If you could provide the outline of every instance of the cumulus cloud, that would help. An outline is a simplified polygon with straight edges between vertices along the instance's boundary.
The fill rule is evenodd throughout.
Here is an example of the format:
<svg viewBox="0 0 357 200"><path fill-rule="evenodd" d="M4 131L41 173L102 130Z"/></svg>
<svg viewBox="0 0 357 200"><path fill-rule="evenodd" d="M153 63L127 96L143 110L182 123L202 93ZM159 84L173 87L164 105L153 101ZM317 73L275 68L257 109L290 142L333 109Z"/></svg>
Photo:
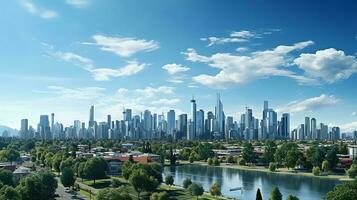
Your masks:
<svg viewBox="0 0 357 200"><path fill-rule="evenodd" d="M240 47L235 50L238 52L244 52L249 50L249 48L245 47Z"/></svg>
<svg viewBox="0 0 357 200"><path fill-rule="evenodd" d="M172 64L167 64L162 67L162 69L166 70L169 74L174 74L182 72L186 72L186 71L190 70L190 68L182 65L181 64L171 63Z"/></svg>
<svg viewBox="0 0 357 200"><path fill-rule="evenodd" d="M95 42L96 43L90 43L86 42L82 44L94 45L99 46L101 50L111 52L122 57L129 57L136 53L141 52L148 52L153 51L159 48L159 44L157 41L151 40L139 39L128 37L112 37L101 35L95 35L92 37Z"/></svg>
<svg viewBox="0 0 357 200"><path fill-rule="evenodd" d="M216 75L203 74L193 77L193 80L198 83L208 86L218 88L225 88L233 84L241 84L253 80L265 78L272 76L283 76L292 78L302 83L313 83L314 79L297 75L296 73L288 69L288 67L291 63L292 59L289 53L296 50L300 50L314 43L311 41L304 41L289 46L285 45L280 45L273 49L269 50L253 52L246 56L238 55L227 53L218 53L208 56L199 55L194 49L190 48L185 52L183 52L187 60L194 62L199 62L208 64L209 66L220 70Z"/></svg>
<svg viewBox="0 0 357 200"><path fill-rule="evenodd" d="M41 8L36 5L30 1L25 0L21 2L21 4L28 13L38 16L44 19L49 19L53 18L57 16L57 14L56 12L45 8Z"/></svg>
<svg viewBox="0 0 357 200"><path fill-rule="evenodd" d="M357 73L357 57L350 55L345 55L344 51L334 49L333 47L328 49L316 51L315 53L304 53L294 60L294 62L300 69L304 70L305 76L321 81L329 83L333 83L341 80L349 78L352 74Z"/></svg>
<svg viewBox="0 0 357 200"><path fill-rule="evenodd" d="M83 8L89 5L90 1L91 0L66 0L65 2L68 4L77 8Z"/></svg>
<svg viewBox="0 0 357 200"><path fill-rule="evenodd" d="M321 94L320 96L310 98L300 101L295 101L288 104L277 109L278 113L279 112L298 113L300 112L315 110L330 106L337 104L338 100L337 98L332 95Z"/></svg>
<svg viewBox="0 0 357 200"><path fill-rule="evenodd" d="M248 39L254 38L258 38L260 37L259 34L250 31L244 30L240 31L235 31L231 33L229 37L217 37L213 36L205 38L201 38L202 41L207 41L209 42L208 46L211 46L219 44L234 43L246 42L250 40Z"/></svg>

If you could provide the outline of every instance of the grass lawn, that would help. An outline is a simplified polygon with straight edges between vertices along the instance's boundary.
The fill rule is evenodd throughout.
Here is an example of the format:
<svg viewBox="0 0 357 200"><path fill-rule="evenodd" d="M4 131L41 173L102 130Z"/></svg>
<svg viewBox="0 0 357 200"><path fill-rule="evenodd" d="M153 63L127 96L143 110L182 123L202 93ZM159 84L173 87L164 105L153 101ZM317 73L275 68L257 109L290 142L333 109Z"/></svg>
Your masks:
<svg viewBox="0 0 357 200"><path fill-rule="evenodd" d="M84 179L82 183L89 186L99 190L107 188L110 188L111 180L112 179L114 178L119 180L121 184L120 185L125 188L125 191L131 196L133 200L137 200L137 194L133 187L128 183L128 181L123 178L119 177L113 177L106 179L102 179L96 180L96 184L94 185L92 180L88 180ZM161 184L158 188L156 192L167 192L172 200L195 200L198 198L196 197L191 195L186 191L182 188L175 186L169 186L165 184ZM221 197L215 197L211 195L208 193L204 193L203 195L199 197L199 199L204 200L224 200L227 198ZM151 194L151 193L142 192L140 196L141 196L141 199L149 199ZM85 196L89 197L89 193L88 192L84 190L80 190L80 193L84 195ZM81 182L81 179L77 179L78 182Z"/></svg>

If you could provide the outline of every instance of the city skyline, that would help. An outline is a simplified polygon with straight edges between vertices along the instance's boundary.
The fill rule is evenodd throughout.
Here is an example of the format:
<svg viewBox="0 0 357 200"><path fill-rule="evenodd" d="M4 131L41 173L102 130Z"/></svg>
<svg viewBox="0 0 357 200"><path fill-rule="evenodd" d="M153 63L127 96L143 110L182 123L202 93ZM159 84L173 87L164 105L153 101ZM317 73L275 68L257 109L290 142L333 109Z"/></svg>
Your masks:
<svg viewBox="0 0 357 200"><path fill-rule="evenodd" d="M23 0L10 2L3 6L0 22L7 25L0 34L2 58L0 64L2 84L0 88L3 92L0 98L0 124L19 129L21 119L28 118L28 124L37 124L39 115L56 113L56 118L67 126L73 124L73 120L88 121L88 108L94 104L96 108L96 118L105 122L108 114L117 119L122 117L123 107L130 108L135 112L143 112L147 110L159 114L175 109L177 121L182 113L191 113L190 100L193 93L197 102L197 110L211 111L215 114L216 100L215 94L219 92L224 106L224 114L238 120L248 106L255 116L261 117L263 110L262 102L268 100L271 107L277 111L279 121L282 113L290 112L291 130L305 122L305 117L315 118L331 126L340 126L342 131L351 131L357 129L357 94L354 88L357 81L357 60L356 56L357 32L353 0L340 4L328 1L323 4L307 1L295 3L282 2L275 4L264 2L258 5L248 1L230 2L218 6L204 1L158 2L142 2L138 5L131 1L110 1L105 4L99 1L83 0L80 5L69 1L46 2ZM278 10L280 15L272 15L270 10ZM318 7L319 15L314 14ZM345 12L333 12L331 9ZM132 16L137 11L140 15Z"/></svg>

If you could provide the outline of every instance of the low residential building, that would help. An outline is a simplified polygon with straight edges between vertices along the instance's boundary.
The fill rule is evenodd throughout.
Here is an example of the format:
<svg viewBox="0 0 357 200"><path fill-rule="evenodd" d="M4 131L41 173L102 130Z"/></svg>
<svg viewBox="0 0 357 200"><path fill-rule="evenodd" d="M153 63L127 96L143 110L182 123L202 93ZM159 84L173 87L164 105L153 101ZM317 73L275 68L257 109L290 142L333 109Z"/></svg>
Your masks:
<svg viewBox="0 0 357 200"><path fill-rule="evenodd" d="M26 167L20 166L20 167L16 169L13 173L13 179L14 183L19 183L21 179L22 179L30 174L31 174L31 169Z"/></svg>

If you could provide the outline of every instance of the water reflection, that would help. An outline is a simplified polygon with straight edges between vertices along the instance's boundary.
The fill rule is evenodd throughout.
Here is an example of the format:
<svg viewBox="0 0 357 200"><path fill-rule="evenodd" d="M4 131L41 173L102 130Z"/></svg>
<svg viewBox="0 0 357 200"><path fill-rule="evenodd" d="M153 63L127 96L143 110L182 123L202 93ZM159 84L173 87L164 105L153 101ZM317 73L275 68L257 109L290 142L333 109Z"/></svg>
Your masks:
<svg viewBox="0 0 357 200"><path fill-rule="evenodd" d="M174 176L175 184L182 185L184 178L190 178L194 182L200 182L207 191L211 185L216 182L220 183L222 187L222 193L227 196L232 197L237 197L240 199L254 199L257 188L260 188L264 199L268 199L271 189L275 186L279 187L284 199L289 194L295 195L301 198L299 199L313 200L320 199L340 181L311 177L299 176L279 174L280 173L269 173L226 168L192 165L182 165L184 166L169 167L165 167L164 174L170 174ZM230 191L230 188L243 187L243 191Z"/></svg>

